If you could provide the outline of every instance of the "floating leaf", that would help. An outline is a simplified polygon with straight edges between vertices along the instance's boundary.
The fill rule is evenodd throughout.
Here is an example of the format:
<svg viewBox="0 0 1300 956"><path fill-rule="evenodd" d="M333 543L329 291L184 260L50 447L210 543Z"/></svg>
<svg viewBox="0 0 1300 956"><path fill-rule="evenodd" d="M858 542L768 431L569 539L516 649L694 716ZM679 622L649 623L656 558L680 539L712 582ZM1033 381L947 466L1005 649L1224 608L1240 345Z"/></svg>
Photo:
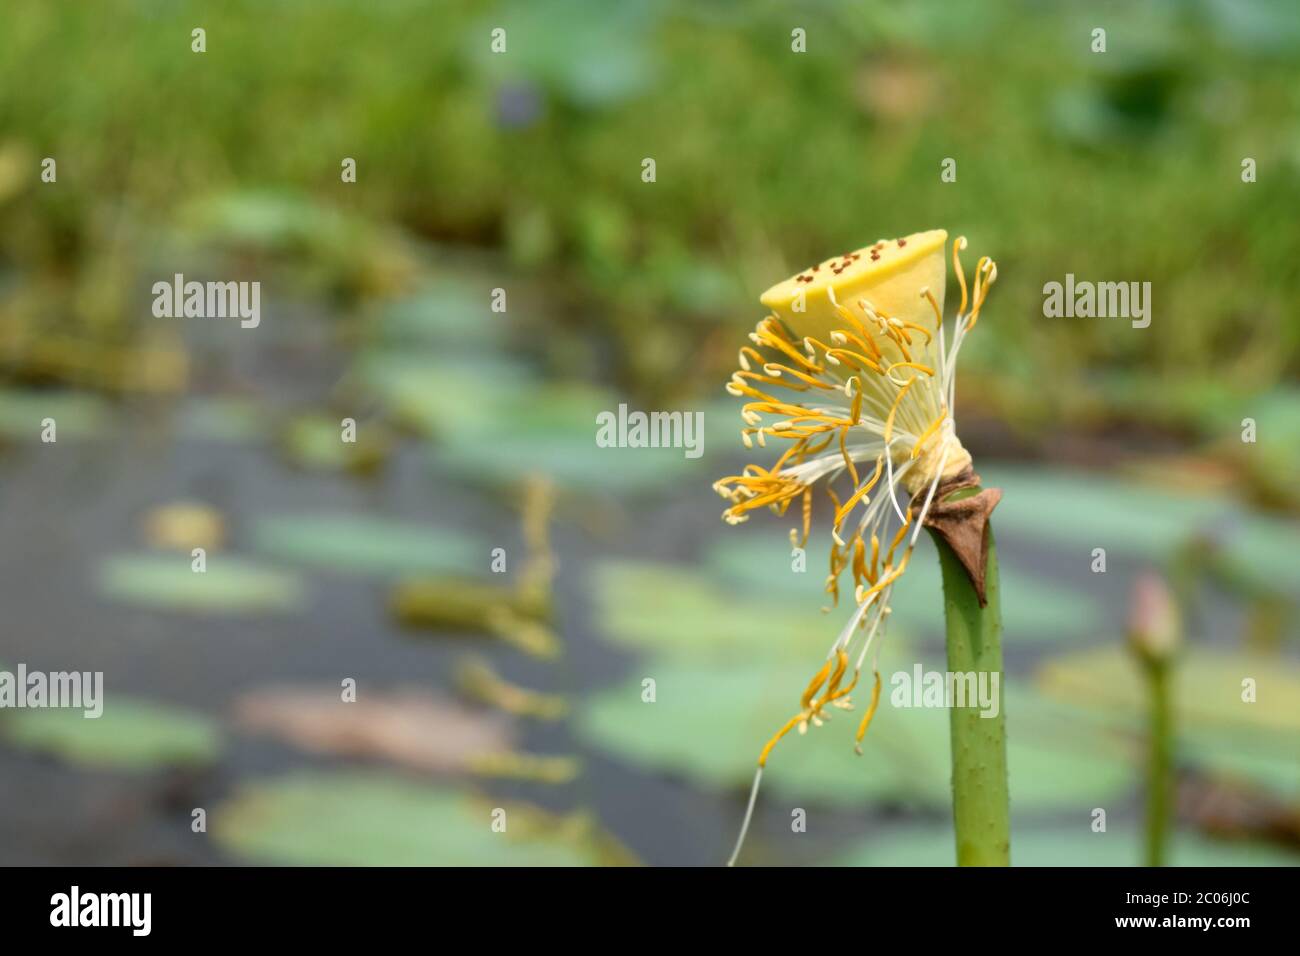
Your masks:
<svg viewBox="0 0 1300 956"><path fill-rule="evenodd" d="M1092 597L1015 570L1007 548L1000 546L1002 598L1005 638L1013 643L1093 637L1103 626L1101 611ZM830 598L820 591L824 583L824 567L810 541L809 560L818 563L803 574L793 570L790 539L770 532L760 535L742 533L721 535L706 557L709 567L734 588L742 588L751 595L788 595L802 606L827 602ZM943 634L942 585L938 561L929 537L922 535L906 573L893 588L891 626L909 634ZM851 587L852 578L846 571L841 581L842 590Z"/></svg>
<svg viewBox="0 0 1300 956"><path fill-rule="evenodd" d="M730 589L740 589L752 595L778 595L795 599L812 597L814 606L830 599L823 590L826 573L825 551L817 548L815 531L806 548L805 571L796 571L796 557L787 531L759 530L754 527L760 517L744 525L729 529L719 521L720 530L705 554L705 565L720 584ZM774 519L791 528L797 526L799 518L792 516Z"/></svg>
<svg viewBox="0 0 1300 956"><path fill-rule="evenodd" d="M424 436L446 439L461 436L470 441L483 429L508 418L514 408L523 405L531 391L531 374L522 364L500 357L459 357L454 360L398 350L366 352L358 361L353 373L361 387L384 403L398 423Z"/></svg>
<svg viewBox="0 0 1300 956"><path fill-rule="evenodd" d="M798 697L810 675L807 669L738 659L730 666L708 666L661 659L640 664L636 677L592 697L577 715L578 730L597 747L651 770L680 775L714 789L744 788L751 781L759 752L770 735L798 710ZM764 776L764 786L795 798L836 805L857 805L865 798L944 807L950 798L949 726L946 708L892 706L893 668L883 664L881 704L865 739L863 758L852 753L857 720L870 697L870 675L866 675L854 694L856 712L835 712L831 723L802 737L791 733L771 755ZM1012 798L1018 806L1069 806L1112 798L1132 784L1132 772L1123 751L1100 733L1088 733L1074 713L1072 722L1032 695L1018 694L1007 703ZM655 703L643 702L643 679L655 680Z"/></svg>
<svg viewBox="0 0 1300 956"><path fill-rule="evenodd" d="M298 773L247 787L214 813L213 837L230 852L253 861L295 865L371 866L578 866L604 863L596 834L573 819L560 820L525 806L504 806L506 832L493 830L494 803L474 799L454 790L417 784L403 778L373 773Z"/></svg>
<svg viewBox="0 0 1300 956"><path fill-rule="evenodd" d="M223 554L207 556L206 572L193 572L190 556L120 554L107 558L100 568L98 584L101 593L112 600L162 609L209 613L283 612L299 609L304 601L304 587L297 575L248 560Z"/></svg>
<svg viewBox="0 0 1300 956"><path fill-rule="evenodd" d="M486 477L502 483L514 483L525 473L541 473L568 487L611 494L644 492L668 487L672 481L699 468L701 458L688 458L684 447L601 447L597 442L597 416L606 412L617 414L620 402L614 394L591 387L571 384L539 386L518 397L510 409L476 430L460 429L450 433L434 455L439 464L472 477ZM681 410L683 424L693 411ZM678 430L679 440L685 441L684 428ZM701 437L692 433L692 442Z"/></svg>
<svg viewBox="0 0 1300 956"><path fill-rule="evenodd" d="M491 311L491 291L502 283L485 274L476 281L455 275L439 275L424 282L417 291L386 306L380 315L377 337L385 346L417 347L433 345L463 347L484 347L500 342L504 337L503 317Z"/></svg>
<svg viewBox="0 0 1300 956"><path fill-rule="evenodd" d="M252 539L255 550L285 562L337 570L383 574L412 573L434 571L461 571L486 565L489 549L472 535L444 528L414 525L408 521L332 514L269 517L259 520L253 531Z"/></svg>
<svg viewBox="0 0 1300 956"><path fill-rule="evenodd" d="M343 441L340 418L321 415L304 415L293 419L280 434L281 449L291 463L299 468L323 471L348 471L367 475L379 468L386 462L395 438L386 427L379 423L368 422L358 426L355 441Z"/></svg>
<svg viewBox="0 0 1300 956"><path fill-rule="evenodd" d="M1005 466L979 469L986 486L1000 487L1004 493L994 517L998 528L1012 530L1027 538L1085 550L1104 545L1112 556L1119 553L1151 559L1162 558L1197 529L1229 518L1233 509L1223 500L1128 484L1098 476L1047 470L1014 469Z"/></svg>
<svg viewBox="0 0 1300 956"><path fill-rule="evenodd" d="M1225 555L1237 570L1271 590L1279 589L1293 595L1300 594L1300 564L1295 560L1297 545L1300 540L1300 523L1280 517L1251 517L1243 521L1229 538L1225 548Z"/></svg>
<svg viewBox="0 0 1300 956"><path fill-rule="evenodd" d="M500 357L462 356L453 360L391 350L367 354L358 364L356 373L364 388L378 395L400 423L439 442L432 456L436 464L472 479L513 485L525 474L541 473L571 488L617 494L664 488L672 479L699 470L701 458L686 458L686 447L602 447L597 444L598 414L617 411L621 400L612 392L581 384L539 384L521 364ZM704 415L705 432L691 435L692 444L702 449L709 441L709 414ZM677 427L674 440L685 443L685 428ZM682 424L695 410L681 408Z"/></svg>
<svg viewBox="0 0 1300 956"><path fill-rule="evenodd" d="M1172 678L1177 719L1182 727L1209 730L1236 727L1255 732L1300 733L1300 666L1277 657L1198 648L1178 659ZM1055 658L1042 665L1037 682L1049 695L1087 708L1145 714L1146 692L1138 665L1123 647L1111 646ZM1256 700L1243 702L1243 680L1248 678L1255 682Z"/></svg>
<svg viewBox="0 0 1300 956"><path fill-rule="evenodd" d="M39 441L42 431L42 421L49 417L56 421L58 438L90 436L101 433L108 417L104 400L92 394L49 390L0 389L0 436L12 439Z"/></svg>
<svg viewBox="0 0 1300 956"><path fill-rule="evenodd" d="M215 723L200 714L163 704L115 694L103 701L103 712L99 718L86 718L82 709L16 709L6 713L0 727L7 740L15 746L53 754L67 761L92 767L119 770L144 770L167 766L205 764L215 759L220 750L220 734Z"/></svg>
<svg viewBox="0 0 1300 956"><path fill-rule="evenodd" d="M1011 844L1012 865L1034 867L1075 866L1142 866L1143 838L1139 832L1125 827L1113 827L1102 833L1091 832L1086 823L1071 829L1013 829ZM908 828L871 839L833 861L833 865L878 867L955 866L955 850L951 828ZM1175 866L1231 867L1248 866L1300 866L1300 855L1266 845L1211 840L1183 830L1173 835L1170 863Z"/></svg>
<svg viewBox="0 0 1300 956"><path fill-rule="evenodd" d="M1001 604L1005 640L1010 643L1093 638L1103 627L1101 611L1095 601L1088 595L1049 583L1011 568L1004 557L1001 569ZM933 554L933 545L927 544L924 555L918 541L918 552L894 592L893 606L898 625L912 631L925 629L932 633L941 633L943 627L942 606L936 598L943 591L937 556Z"/></svg>
<svg viewBox="0 0 1300 956"><path fill-rule="evenodd" d="M1240 779L1288 797L1300 792L1300 749L1295 745L1300 726L1300 667L1270 656L1197 649L1177 660L1173 677L1179 761L1215 776ZM1107 716L1112 722L1128 725L1130 737L1139 742L1145 727L1146 693L1137 664L1123 648L1109 647L1055 659L1042 666L1037 681L1048 695ZM1242 700L1244 678L1255 680L1256 701L1248 703Z"/></svg>
<svg viewBox="0 0 1300 956"><path fill-rule="evenodd" d="M266 416L264 407L251 400L240 398L218 397L220 398L194 399L185 403L179 413L179 431L182 437L189 439L241 443L260 439L265 432Z"/></svg>
<svg viewBox="0 0 1300 956"><path fill-rule="evenodd" d="M847 618L847 608L834 615L819 615L816 600L795 612L782 603L739 595L712 584L695 569L661 563L623 561L602 563L593 573L597 619L602 633L616 643L661 654L696 659L706 656L731 658L739 654L813 660L829 646Z"/></svg>
<svg viewBox="0 0 1300 956"><path fill-rule="evenodd" d="M1292 803L1300 799L1300 746L1294 733L1266 733L1225 730L1200 730L1182 736L1179 742L1179 758L1208 776L1227 782L1242 782Z"/></svg>

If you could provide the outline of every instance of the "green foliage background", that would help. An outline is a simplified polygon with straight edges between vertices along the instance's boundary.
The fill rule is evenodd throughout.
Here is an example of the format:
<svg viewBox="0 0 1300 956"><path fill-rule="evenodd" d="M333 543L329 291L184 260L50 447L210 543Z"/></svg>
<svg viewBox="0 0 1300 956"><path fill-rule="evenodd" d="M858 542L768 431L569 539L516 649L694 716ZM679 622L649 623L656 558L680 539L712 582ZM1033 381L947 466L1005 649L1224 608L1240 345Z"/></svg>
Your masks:
<svg viewBox="0 0 1300 956"><path fill-rule="evenodd" d="M50 4L15 0L0 34L0 261L9 295L0 315L10 345L39 317L73 337L127 338L140 302L114 281L167 243L156 230L191 223L196 201L232 189L255 189L403 229L428 240L487 249L550 287L552 309L534 332L562 343L651 401L712 389L740 330L758 318L757 292L807 262L886 236L939 225L970 236L973 252L994 254L1002 268L996 313L966 356L993 406L1029 424L1114 406L1180 422L1196 419L1205 401L1258 391L1296 372L1300 327L1294 315L1300 260L1300 13L1292 3L1255 0L1095 4L1000 2L621 3L283 2ZM1043 319L1040 287L1071 272L1083 278L1152 281L1155 318L1151 329L1128 335L1119 321ZM361 295L383 287L350 229L300 228L284 245L332 257L331 290ZM29 166L45 155L59 159L59 188L40 188ZM52 289L54 278L73 273L92 295ZM359 184L339 183L342 156L358 159ZM508 54L488 51L492 28L507 29ZM190 52L189 31L207 29L208 53ZM958 160L957 183L939 181L942 158ZM792 28L807 30L807 54L790 52ZM1258 161L1258 183L1240 181L1244 156ZM1107 29L1107 53L1090 52L1093 27ZM642 158L657 160L657 183L640 181Z"/></svg>

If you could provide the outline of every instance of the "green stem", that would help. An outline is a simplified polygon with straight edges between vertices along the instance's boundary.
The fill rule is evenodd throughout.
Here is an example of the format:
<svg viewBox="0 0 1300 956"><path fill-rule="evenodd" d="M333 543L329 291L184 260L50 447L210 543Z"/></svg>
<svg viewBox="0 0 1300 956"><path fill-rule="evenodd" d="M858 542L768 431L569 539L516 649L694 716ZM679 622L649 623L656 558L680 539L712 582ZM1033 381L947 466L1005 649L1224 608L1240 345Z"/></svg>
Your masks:
<svg viewBox="0 0 1300 956"><path fill-rule="evenodd" d="M932 534L939 553L944 585L948 671L957 674L986 674L991 687L992 675L997 674L997 716L984 717L979 706L950 707L953 803L957 858L959 866L1007 866L1010 862L1010 835L1001 639L1000 590L996 549L990 527L985 583L987 606L980 606L976 590L957 556L939 535Z"/></svg>
<svg viewBox="0 0 1300 956"><path fill-rule="evenodd" d="M1170 667L1165 660L1153 660L1146 663L1145 670L1148 678L1150 711L1146 833L1147 866L1164 866L1172 802L1172 723L1170 689Z"/></svg>

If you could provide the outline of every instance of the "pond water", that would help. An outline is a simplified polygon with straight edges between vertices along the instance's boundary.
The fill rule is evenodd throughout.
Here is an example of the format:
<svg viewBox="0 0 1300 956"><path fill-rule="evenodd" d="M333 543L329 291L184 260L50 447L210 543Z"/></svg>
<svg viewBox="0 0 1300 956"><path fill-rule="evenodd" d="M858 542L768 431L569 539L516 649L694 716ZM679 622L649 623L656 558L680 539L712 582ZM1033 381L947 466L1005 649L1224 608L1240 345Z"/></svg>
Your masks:
<svg viewBox="0 0 1300 956"><path fill-rule="evenodd" d="M478 793L491 805L536 806L553 812L548 827L584 811L638 860L652 864L713 865L725 859L740 821L749 769L774 715L788 709L818 659L799 650L828 641L838 621L819 618L819 573L790 574L784 522L759 519L739 531L722 524L710 481L742 461L714 439L699 464L657 449L594 449L594 420L571 413L590 402L525 382L520 405L483 423L483 439L450 426L451 407L476 400L431 387L428 395L374 387L358 406L359 429L392 425L421 401L437 435L398 437L378 474L366 478L288 463L277 436L294 415L347 413L355 362L312 309L283 305L255 330L193 328L199 393L177 403L103 405L96 427L67 427L54 445L38 442L36 424L8 443L0 467L0 593L7 612L0 666L104 671L110 717L116 698L167 705L135 719L141 756L94 759L108 750L38 729L0 742L0 864L398 862L413 819L430 824L419 862L478 861L480 850L456 843L467 824L437 801ZM1141 790L1140 710L1123 701L1092 709L1083 725L1053 709L1089 705L1039 690L1043 668L1067 654L1119 646L1134 575L1202 518L1238 528L1226 502L1185 506L1124 485L1117 520L1095 523L1098 543L1113 541L1105 574L1092 571L1088 517L1069 513L1069 501L1096 482L1043 467L989 465L1008 495L998 536L1007 596L1007 680L1012 739L1030 745L1012 754L1016 821L1048 848L1051 834L1085 832L1099 793L1117 828L1112 861L1136 852ZM510 719L514 752L581 758L578 776L558 784L427 770L347 739L303 747L300 737L252 732L234 717L244 694L285 685L329 690L352 678L360 702L416 687L443 701L463 698L457 668L470 655L485 658L503 680L568 701L572 716L557 722ZM867 846L921 860L945 839L943 739L931 745L933 723L878 728L883 750L858 762L842 721L784 745L773 761L786 763L759 804L751 845L752 862L826 862ZM555 628L565 647L558 660L539 659L484 635L416 632L400 627L389 610L391 588L403 577L397 529L462 535L483 557L469 572L486 579L490 549L523 554L517 496L501 477L589 458L576 482L563 465L552 531L557 564ZM188 606L181 586L167 602L105 586L105 567L134 568L151 552L145 529L153 508L179 501L200 501L219 514L227 540L206 556L211 572L237 557L268 590L265 606ZM383 521L364 543L376 567L359 570L315 552L289 557L265 548L268 521L343 515ZM938 601L919 587L900 596L891 653L900 669L943 660ZM1203 598L1192 625L1198 647L1229 655L1242 651L1243 610L1225 594L1197 584ZM453 354L435 333L417 357L435 370L513 357ZM640 467L611 456L657 455L655 487L620 491L619 477ZM538 439L485 457L480 442L500 441L517 415ZM318 833L300 819L335 781L344 807L322 806ZM1294 801L1294 781L1283 771L1246 777ZM200 720L198 756L170 738L190 715ZM1269 715L1269 732L1295 733L1295 698ZM1267 667L1294 680L1294 633ZM196 807L222 823L209 834L191 831ZM585 847L577 862L592 862L590 831L557 841ZM636 696L646 676L656 680L659 699L651 706ZM792 807L810 811L807 833L791 832ZM1232 740L1258 736L1249 721L1228 731ZM1071 733L1034 735L1038 718ZM273 785L288 780L320 782L281 793ZM809 560L818 568L824 555L815 537ZM1190 854L1213 853L1193 834ZM435 720L425 736L456 732ZM283 596L264 583L287 576ZM711 434L735 435L729 419ZM403 322L425 307L408 302ZM189 554L169 554L184 569Z"/></svg>

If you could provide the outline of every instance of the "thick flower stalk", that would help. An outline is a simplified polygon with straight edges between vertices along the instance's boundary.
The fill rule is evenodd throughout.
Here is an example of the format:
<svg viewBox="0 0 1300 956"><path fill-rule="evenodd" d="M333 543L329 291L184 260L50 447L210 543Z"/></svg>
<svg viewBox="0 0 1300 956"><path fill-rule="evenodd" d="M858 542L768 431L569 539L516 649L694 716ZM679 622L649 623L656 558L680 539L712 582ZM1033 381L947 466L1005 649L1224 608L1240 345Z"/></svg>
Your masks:
<svg viewBox="0 0 1300 956"><path fill-rule="evenodd" d="M713 485L730 502L722 517L734 525L761 508L783 516L796 504L800 523L791 532L792 544L803 548L808 542L816 498L826 496L832 521L826 591L837 604L846 570L851 576L856 607L801 696L798 709L762 749L741 836L743 842L766 760L785 735L821 725L832 709L852 709L850 695L869 656L874 674L870 700L855 736L860 745L878 705L882 683L876 665L894 584L905 572L920 530L937 516L936 492L975 486L970 456L957 436L954 419L956 362L967 333L974 327L998 269L989 257L980 258L969 288L959 258L966 239L956 239L951 250L962 299L950 332L943 324L947 232L934 230L876 244L814 266L769 289L760 299L773 313L758 323L727 386L728 393L744 399L742 438L747 448L783 445L771 467L753 464ZM983 602L983 565L976 554L963 561ZM990 511L997 492L987 491L981 500Z"/></svg>

